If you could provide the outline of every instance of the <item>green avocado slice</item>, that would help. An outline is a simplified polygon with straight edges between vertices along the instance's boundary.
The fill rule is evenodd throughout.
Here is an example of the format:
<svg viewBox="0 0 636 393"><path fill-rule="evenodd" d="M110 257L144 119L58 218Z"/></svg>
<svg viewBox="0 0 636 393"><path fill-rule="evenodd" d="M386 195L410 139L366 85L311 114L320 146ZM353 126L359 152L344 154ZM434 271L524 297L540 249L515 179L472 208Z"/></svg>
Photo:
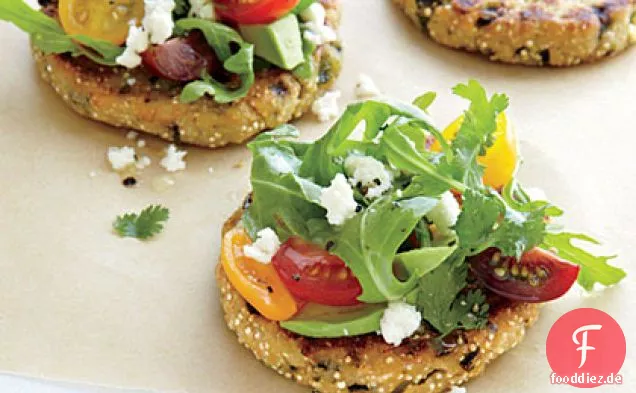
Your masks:
<svg viewBox="0 0 636 393"><path fill-rule="evenodd" d="M254 44L254 54L283 69L290 70L304 62L303 50L303 46L299 24L296 15L291 14L267 25L239 25L241 36L248 42Z"/></svg>
<svg viewBox="0 0 636 393"><path fill-rule="evenodd" d="M361 335L376 332L380 330L380 321L386 308L386 304L366 304L358 306L342 307L327 306L310 303L305 306L299 315L296 316L291 320L280 322L280 326L285 329L303 336L318 338L332 338Z"/></svg>

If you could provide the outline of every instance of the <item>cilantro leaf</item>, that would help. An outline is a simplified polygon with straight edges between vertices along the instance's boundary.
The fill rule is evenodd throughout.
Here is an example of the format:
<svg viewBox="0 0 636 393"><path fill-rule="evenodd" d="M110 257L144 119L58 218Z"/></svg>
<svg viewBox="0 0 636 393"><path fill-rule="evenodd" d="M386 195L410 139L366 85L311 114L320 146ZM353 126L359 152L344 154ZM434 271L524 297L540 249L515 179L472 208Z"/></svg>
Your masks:
<svg viewBox="0 0 636 393"><path fill-rule="evenodd" d="M477 254L490 247L498 247L504 255L520 258L523 253L541 242L545 233L545 205L539 205L534 210L524 211L519 211L509 206L495 191L483 192L469 189L463 194L464 202L455 227L461 248L469 255Z"/></svg>
<svg viewBox="0 0 636 393"><path fill-rule="evenodd" d="M570 233L563 232L561 233L547 233L544 238L541 247L555 252L558 256L571 262L580 265L581 269L578 278L578 284L588 291L592 290L595 283L599 283L605 286L610 286L616 284L626 276L626 272L622 269L608 264L608 261L616 257L614 256L595 256L588 252L572 244L571 240L578 240L594 244L599 244L598 241L584 234Z"/></svg>
<svg viewBox="0 0 636 393"><path fill-rule="evenodd" d="M134 213L127 213L117 217L113 224L114 230L122 237L133 237L142 240L147 239L157 234L163 230L163 223L169 219L169 209L158 205L150 205L138 214Z"/></svg>
<svg viewBox="0 0 636 393"><path fill-rule="evenodd" d="M175 33L184 34L188 31L196 29L201 31L226 70L239 76L241 82L239 87L235 88L215 80L207 74L202 75L202 80L190 82L183 90L180 98L181 102L188 103L195 101L207 94L212 95L217 103L228 103L246 96L255 79L253 64L254 56L253 45L243 40L239 33L230 27L222 24L207 20L195 18L185 18L178 20L175 24ZM238 44L238 51L234 52L232 48Z"/></svg>
<svg viewBox="0 0 636 393"><path fill-rule="evenodd" d="M428 92L419 96L414 100L413 101L413 105L417 106L419 108L424 111L428 111L427 110L434 101L436 97L436 93L434 92Z"/></svg>
<svg viewBox="0 0 636 393"><path fill-rule="evenodd" d="M508 97L497 93L489 100L483 87L473 79L466 84L458 84L452 91L457 95L471 101L470 107L464 113L464 119L451 145L454 155L448 164L456 179L470 187L475 188L481 188L484 169L477 161L477 157L485 154L487 148L493 145L493 134L497 126L496 117L508 107Z"/></svg>
<svg viewBox="0 0 636 393"><path fill-rule="evenodd" d="M463 263L464 255L459 251L419 281L419 292L416 302L418 309L421 313L423 318L443 336L457 329L473 329L483 327L487 321L488 313L488 306L484 295L479 291L470 291L464 294L460 292L466 287L467 265Z"/></svg>

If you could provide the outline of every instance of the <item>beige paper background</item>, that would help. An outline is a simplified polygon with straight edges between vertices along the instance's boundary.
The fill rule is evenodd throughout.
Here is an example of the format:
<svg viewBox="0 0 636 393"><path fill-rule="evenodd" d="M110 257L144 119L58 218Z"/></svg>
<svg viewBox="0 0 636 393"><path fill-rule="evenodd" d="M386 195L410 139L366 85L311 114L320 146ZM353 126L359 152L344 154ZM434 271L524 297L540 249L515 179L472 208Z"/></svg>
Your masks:
<svg viewBox="0 0 636 393"><path fill-rule="evenodd" d="M73 114L35 74L25 35L6 23L0 23L0 63L0 370L55 379L82 381L114 386L197 393L218 392L306 392L258 364L234 339L222 322L213 275L218 253L220 226L248 189L249 156L243 146L214 151L189 148L187 171L176 175L176 185L161 194L150 187L164 142L148 138L154 167L145 171L137 189L125 189L104 161L107 147L127 144L126 132L83 119ZM352 100L357 74L368 73L386 94L408 100L429 89L441 93L432 110L440 125L450 121L465 105L449 94L451 86L474 76L491 90L509 93L525 160L521 176L526 184L542 187L555 202L567 209L566 223L573 229L589 232L605 241L608 249L621 255L616 263L633 270L636 247L636 156L636 50L602 63L570 69L535 69L492 64L480 58L439 47L418 32L387 0L345 0L341 33L346 45L344 71L337 85L343 92L343 103ZM544 308L543 316L524 343L491 366L486 376L468 384L469 392L574 392L574 388L548 385L549 369L544 353L545 338L552 323L569 308L596 307L612 314L622 325L628 340L628 358L622 370L627 386L597 388L597 392L633 391L636 378L633 333L636 329L634 273L621 285L597 297L581 297L578 290ZM150 203L161 203L170 208L172 216L163 234L148 243L115 237L109 230L115 216L127 210L138 210ZM305 139L315 138L327 128L310 117L298 123Z"/></svg>

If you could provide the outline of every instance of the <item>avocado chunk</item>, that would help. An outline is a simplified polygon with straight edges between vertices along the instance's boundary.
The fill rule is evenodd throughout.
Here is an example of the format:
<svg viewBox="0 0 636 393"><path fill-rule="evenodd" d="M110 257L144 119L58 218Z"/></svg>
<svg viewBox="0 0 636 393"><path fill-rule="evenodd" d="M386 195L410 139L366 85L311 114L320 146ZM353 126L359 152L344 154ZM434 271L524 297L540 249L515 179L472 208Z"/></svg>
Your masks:
<svg viewBox="0 0 636 393"><path fill-rule="evenodd" d="M355 336L375 332L380 330L380 321L386 308L386 304L366 304L358 306L344 307L338 307L326 306L310 303L305 306L300 314L296 316L291 320L280 322L280 326L285 329L303 336L318 338L331 338L351 336Z"/></svg>
<svg viewBox="0 0 636 393"><path fill-rule="evenodd" d="M302 47L302 41L300 29L296 15L290 14L275 22L265 25L240 25L239 28L243 39L250 43L254 44L254 54L283 69L289 70L293 69L304 61Z"/></svg>

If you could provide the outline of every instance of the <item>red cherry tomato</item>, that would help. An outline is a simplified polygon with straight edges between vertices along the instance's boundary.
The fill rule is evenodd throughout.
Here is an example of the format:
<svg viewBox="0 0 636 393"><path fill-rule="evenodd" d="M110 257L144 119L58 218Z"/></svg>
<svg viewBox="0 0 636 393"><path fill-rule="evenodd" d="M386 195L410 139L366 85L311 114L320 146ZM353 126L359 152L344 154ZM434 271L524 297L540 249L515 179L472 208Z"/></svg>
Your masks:
<svg viewBox="0 0 636 393"><path fill-rule="evenodd" d="M360 284L351 271L340 258L313 244L306 242L299 238L290 238L280 248L273 258L271 262L287 288L296 298L315 303L334 306L343 306L359 304L357 297L363 292Z"/></svg>
<svg viewBox="0 0 636 393"><path fill-rule="evenodd" d="M565 294L572 286L576 280L581 266L568 262L547 251L536 247L524 254L519 261L512 257L503 257L498 249L492 248L470 258L471 269L474 273L484 284L488 288L499 295L510 299L527 302L543 302L555 299Z"/></svg>
<svg viewBox="0 0 636 393"><path fill-rule="evenodd" d="M275 21L290 12L301 0L215 0L216 14L223 20L240 24L267 24Z"/></svg>
<svg viewBox="0 0 636 393"><path fill-rule="evenodd" d="M153 46L143 53L141 55L144 64L150 73L161 78L174 81L185 82L201 78L203 70L207 70L208 73L212 74L220 67L220 63L200 32L193 32L187 37L179 37L171 39L163 44Z"/></svg>

